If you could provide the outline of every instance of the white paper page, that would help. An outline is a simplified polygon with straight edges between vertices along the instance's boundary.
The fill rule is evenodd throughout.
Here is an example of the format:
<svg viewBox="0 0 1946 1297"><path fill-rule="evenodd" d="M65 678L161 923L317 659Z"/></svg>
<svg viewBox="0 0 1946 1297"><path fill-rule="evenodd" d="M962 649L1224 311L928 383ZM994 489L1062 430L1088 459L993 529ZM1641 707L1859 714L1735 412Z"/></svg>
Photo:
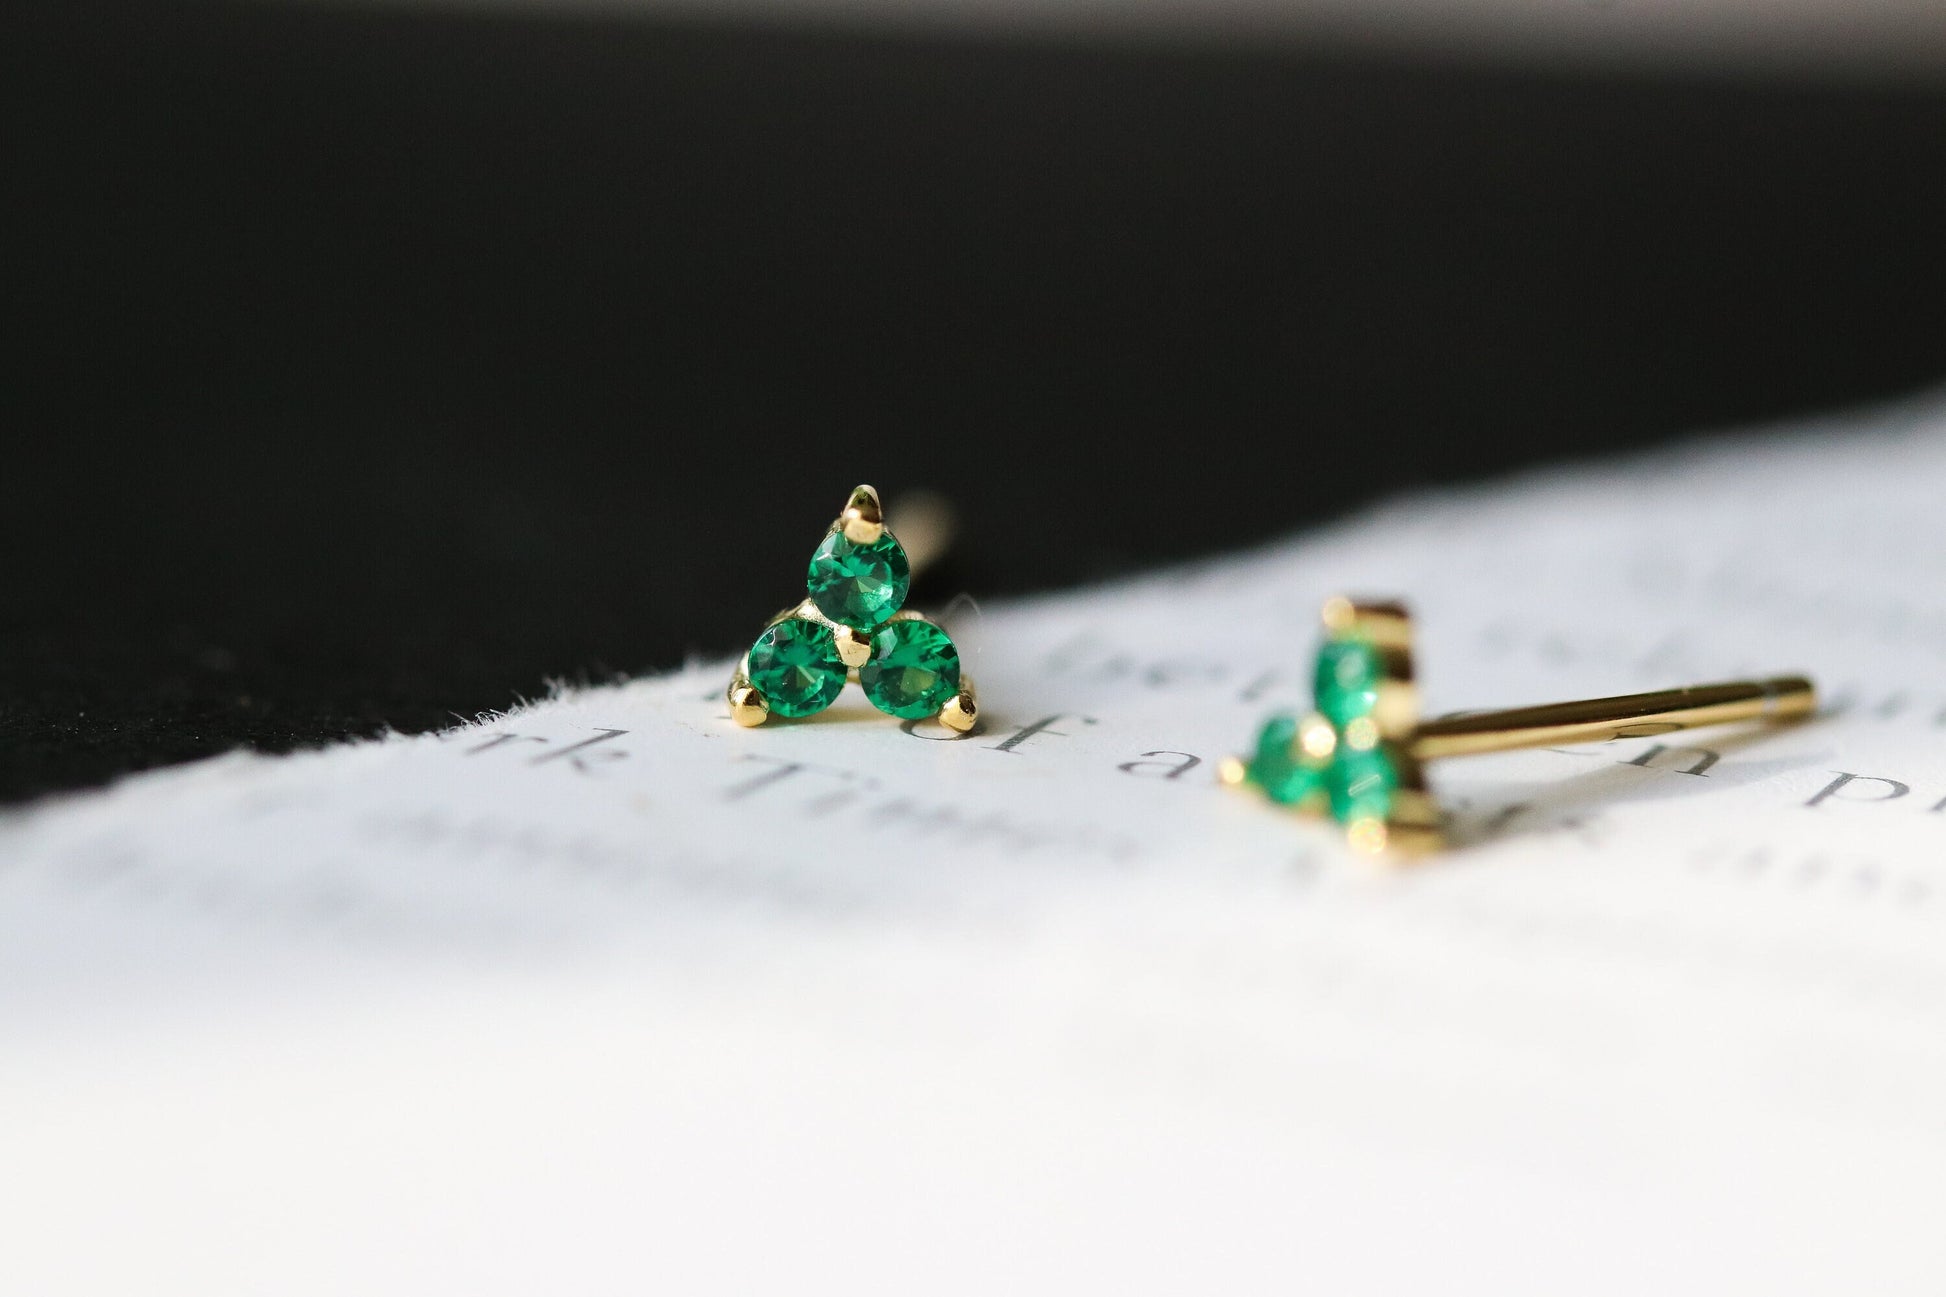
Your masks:
<svg viewBox="0 0 1946 1297"><path fill-rule="evenodd" d="M1090 592L990 607L963 635L986 718L970 738L878 716L854 690L816 721L737 729L720 701L728 664L567 696L444 734L167 770L0 818L0 1290L8 1293L1321 1292L1932 1292L1946 1281L1946 535L1946 412L1934 403L1608 466L1408 499L1273 549ZM1832 706L1812 724L1628 742L1435 763L1461 850L1401 872L1363 867L1331 831L1217 786L1214 771L1272 708L1305 702L1318 603L1339 590L1411 601L1428 711L1530 703L1797 670L1814 675Z"/></svg>

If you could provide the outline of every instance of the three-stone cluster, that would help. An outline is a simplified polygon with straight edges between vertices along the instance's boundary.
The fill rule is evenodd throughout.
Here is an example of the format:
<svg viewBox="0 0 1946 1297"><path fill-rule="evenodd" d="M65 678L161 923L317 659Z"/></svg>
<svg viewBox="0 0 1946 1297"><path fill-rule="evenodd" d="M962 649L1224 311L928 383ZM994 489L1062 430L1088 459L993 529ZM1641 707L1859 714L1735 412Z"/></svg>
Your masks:
<svg viewBox="0 0 1946 1297"><path fill-rule="evenodd" d="M770 623L751 648L730 689L733 716L745 724L759 723L765 716L802 717L825 710L853 677L876 709L907 720L935 716L962 694L960 652L944 629L917 613L901 611L910 583L909 561L901 544L880 519L876 492L862 485L811 557L807 575L807 600ZM739 704L739 690L755 689L761 702L747 698Z"/></svg>
<svg viewBox="0 0 1946 1297"><path fill-rule="evenodd" d="M1270 716L1259 733L1254 753L1244 768L1244 777L1275 803L1310 809L1327 809L1335 820L1349 826L1365 820L1383 821L1390 815L1399 773L1381 738L1375 715L1385 666L1377 646L1354 632L1327 633L1315 660L1314 713L1302 718L1288 712Z"/></svg>

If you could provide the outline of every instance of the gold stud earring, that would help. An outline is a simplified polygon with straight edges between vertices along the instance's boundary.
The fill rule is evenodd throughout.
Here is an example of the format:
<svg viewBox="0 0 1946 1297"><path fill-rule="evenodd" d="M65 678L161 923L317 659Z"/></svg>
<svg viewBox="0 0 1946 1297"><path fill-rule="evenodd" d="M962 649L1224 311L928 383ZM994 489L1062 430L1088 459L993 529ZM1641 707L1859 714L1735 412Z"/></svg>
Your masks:
<svg viewBox="0 0 1946 1297"><path fill-rule="evenodd" d="M1255 787L1275 803L1330 816L1344 827L1349 844L1363 852L1421 853L1443 846L1439 809L1424 780L1423 763L1437 758L1655 735L1690 728L1742 721L1785 721L1807 717L1817 706L1812 682L1800 675L1688 687L1648 693L1421 720L1414 677L1411 618L1398 602L1362 603L1339 597L1324 604L1324 635L1315 666L1314 709L1309 715L1277 714L1264 722L1251 758L1229 757L1219 771L1224 784Z"/></svg>
<svg viewBox="0 0 1946 1297"><path fill-rule="evenodd" d="M809 562L806 599L774 617L737 667L726 692L732 718L742 726L762 725L770 716L798 718L824 711L850 680L859 684L869 701L881 711L907 720L934 717L955 731L970 731L978 716L973 682L963 673L959 651L945 630L923 614L902 610L912 574L943 541L938 517L923 520L928 543L909 554L887 525L876 489L856 486Z"/></svg>

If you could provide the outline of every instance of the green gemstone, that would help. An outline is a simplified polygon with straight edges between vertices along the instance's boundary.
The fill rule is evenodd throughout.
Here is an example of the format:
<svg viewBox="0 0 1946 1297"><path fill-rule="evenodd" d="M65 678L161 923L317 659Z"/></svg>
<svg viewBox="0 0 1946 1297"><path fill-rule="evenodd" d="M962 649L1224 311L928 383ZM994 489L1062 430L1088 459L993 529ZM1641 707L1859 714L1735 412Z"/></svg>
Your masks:
<svg viewBox="0 0 1946 1297"><path fill-rule="evenodd" d="M1328 768L1326 780L1332 814L1339 822L1348 824L1367 818L1384 819L1389 815L1397 785L1397 774L1393 762L1382 747L1361 751L1341 747Z"/></svg>
<svg viewBox="0 0 1946 1297"><path fill-rule="evenodd" d="M1334 638L1326 641L1319 649L1314 687L1316 708L1340 730L1354 720L1370 714L1376 704L1378 687L1383 674L1383 665L1377 649L1364 639Z"/></svg>
<svg viewBox="0 0 1946 1297"><path fill-rule="evenodd" d="M818 712L830 705L846 683L847 671L839 656L831 629L808 619L789 618L766 629L749 652L746 670L750 681L765 697L771 714L784 717L800 717Z"/></svg>
<svg viewBox="0 0 1946 1297"><path fill-rule="evenodd" d="M1247 769L1248 779L1259 786L1272 801L1286 806L1306 800L1320 785L1321 771L1314 765L1306 762L1296 755L1294 745L1298 730L1298 718L1289 714L1276 714L1268 719L1259 734L1255 754Z"/></svg>
<svg viewBox="0 0 1946 1297"><path fill-rule="evenodd" d="M907 720L934 716L959 692L961 675L959 652L943 629L924 620L908 619L887 623L871 637L871 658L859 668L859 682L871 703L882 711Z"/></svg>
<svg viewBox="0 0 1946 1297"><path fill-rule="evenodd" d="M833 529L815 552L808 569L807 591L820 612L829 619L857 630L869 630L887 621L903 605L909 585L909 566L904 550L889 530L868 545L849 540L840 529Z"/></svg>

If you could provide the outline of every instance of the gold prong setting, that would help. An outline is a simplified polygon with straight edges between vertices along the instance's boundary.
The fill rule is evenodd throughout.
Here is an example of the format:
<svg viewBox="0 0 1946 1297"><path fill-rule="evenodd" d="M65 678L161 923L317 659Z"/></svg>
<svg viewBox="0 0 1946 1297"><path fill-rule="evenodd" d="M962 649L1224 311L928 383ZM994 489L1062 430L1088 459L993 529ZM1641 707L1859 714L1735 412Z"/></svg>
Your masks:
<svg viewBox="0 0 1946 1297"><path fill-rule="evenodd" d="M833 623L832 632L839 660L854 674L871 659L872 647L869 638L864 638L851 627Z"/></svg>
<svg viewBox="0 0 1946 1297"><path fill-rule="evenodd" d="M1218 772L1228 786L1254 786L1274 802L1310 816L1329 816L1342 824L1348 845L1362 854L1429 850L1441 842L1436 809L1425 794L1421 770L1404 747L1417 722L1410 619L1402 605L1337 598L1326 601L1321 614L1323 641L1319 652L1316 710L1301 716L1274 715L1260 733L1255 757L1231 757Z"/></svg>
<svg viewBox="0 0 1946 1297"><path fill-rule="evenodd" d="M932 619L902 607L909 579L908 558L886 523L877 490L862 484L854 488L812 559L807 580L807 597L773 619L740 664L727 692L732 717L739 725L756 726L773 717L797 718L825 710L847 683L858 684L876 709L907 720L933 718L957 732L968 733L977 723L978 699L949 634Z"/></svg>
<svg viewBox="0 0 1946 1297"><path fill-rule="evenodd" d="M870 545L880 540L886 532L880 500L875 488L862 483L854 489L834 526L853 544Z"/></svg>
<svg viewBox="0 0 1946 1297"><path fill-rule="evenodd" d="M726 694L732 720L739 726L754 727L761 725L769 718L769 704L763 693L748 682L740 668Z"/></svg>
<svg viewBox="0 0 1946 1297"><path fill-rule="evenodd" d="M938 714L939 721L948 728L960 733L969 733L978 722L977 695L970 677L962 676L959 692L948 701Z"/></svg>

